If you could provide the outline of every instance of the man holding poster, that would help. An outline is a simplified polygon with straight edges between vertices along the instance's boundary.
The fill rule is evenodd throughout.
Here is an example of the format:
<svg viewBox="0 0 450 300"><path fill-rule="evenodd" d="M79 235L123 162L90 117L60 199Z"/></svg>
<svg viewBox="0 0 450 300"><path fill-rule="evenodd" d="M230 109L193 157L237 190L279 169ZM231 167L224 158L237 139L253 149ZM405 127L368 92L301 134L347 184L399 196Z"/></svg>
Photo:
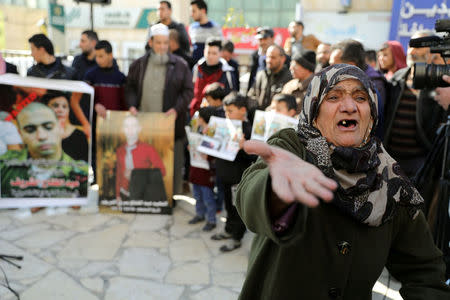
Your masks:
<svg viewBox="0 0 450 300"><path fill-rule="evenodd" d="M40 197L44 198L61 197L73 198L87 195L87 186L88 164L82 161L75 161L62 151L62 131L55 113L52 109L41 103L33 102L26 106L17 116L17 121L20 134L26 147L22 151L11 150L0 157L1 175L1 196L14 198L23 197Z"/></svg>

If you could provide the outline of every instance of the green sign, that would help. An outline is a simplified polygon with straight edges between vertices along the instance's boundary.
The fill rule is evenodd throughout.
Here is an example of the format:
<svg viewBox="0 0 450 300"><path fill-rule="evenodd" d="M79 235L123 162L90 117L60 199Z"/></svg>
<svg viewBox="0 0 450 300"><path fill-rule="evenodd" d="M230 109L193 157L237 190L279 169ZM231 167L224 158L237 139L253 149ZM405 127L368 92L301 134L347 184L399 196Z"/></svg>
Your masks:
<svg viewBox="0 0 450 300"><path fill-rule="evenodd" d="M150 25L158 20L157 14L157 10L155 8L152 8L148 9L142 9L141 12L140 16L136 24L136 26L135 28L143 29L147 29Z"/></svg>
<svg viewBox="0 0 450 300"><path fill-rule="evenodd" d="M64 7L60 5L53 3L52 2L49 6L50 13L49 20L50 26L51 26L56 29L63 33L65 32L65 26Z"/></svg>

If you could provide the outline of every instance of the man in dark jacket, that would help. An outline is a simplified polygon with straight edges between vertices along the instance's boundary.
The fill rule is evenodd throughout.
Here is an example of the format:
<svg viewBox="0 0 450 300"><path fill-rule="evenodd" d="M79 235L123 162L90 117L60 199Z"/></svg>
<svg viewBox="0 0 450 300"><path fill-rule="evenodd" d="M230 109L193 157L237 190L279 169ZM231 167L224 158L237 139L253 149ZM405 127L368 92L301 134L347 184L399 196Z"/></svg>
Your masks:
<svg viewBox="0 0 450 300"><path fill-rule="evenodd" d="M259 27L257 30L257 34L255 37L258 42L258 49L252 53L251 58L250 75L247 88L247 94L255 82L257 72L265 69L266 65L265 59L267 50L270 46L274 44L274 33L272 29L268 27Z"/></svg>
<svg viewBox="0 0 450 300"><path fill-rule="evenodd" d="M185 131L184 126L186 122L186 117L188 105L193 96L193 91L192 74L186 62L181 58L168 52L169 38L169 30L167 26L163 24L157 24L150 27L149 42L151 50L134 62L130 66L125 89L126 100L131 113L136 114L138 110L144 112L164 112L168 115L175 115L176 119L175 124L174 169L174 194L180 193L182 184L182 169L184 157L183 152L183 146L185 135Z"/></svg>
<svg viewBox="0 0 450 300"><path fill-rule="evenodd" d="M195 64L194 60L193 59L189 54L189 53L184 51L180 46L180 36L179 32L175 29L170 29L169 32L169 51L173 54L178 56L184 59L187 63L190 69L192 69Z"/></svg>
<svg viewBox="0 0 450 300"><path fill-rule="evenodd" d="M72 66L76 71L76 80L82 80L86 74L88 70L98 65L97 64L95 58L95 47L98 41L98 37L96 32L91 30L85 30L81 34L79 46L82 52L82 53L76 56L73 61Z"/></svg>
<svg viewBox="0 0 450 300"><path fill-rule="evenodd" d="M411 67L398 70L391 79L392 86L389 90L388 101L385 108L385 121L384 144L387 150L400 165L408 177L412 178L425 161L427 155L432 147L432 143L436 136L436 131L440 123L445 120L446 114L444 110L438 103L434 101L433 90L428 89L418 90L413 89L412 84L412 76ZM432 63L434 57L429 48L413 48L409 47L407 53L407 59L409 67L418 62ZM432 32L418 32L411 37L414 38L432 35Z"/></svg>
<svg viewBox="0 0 450 300"><path fill-rule="evenodd" d="M75 70L62 64L61 59L54 56L54 50L52 42L43 34L34 34L29 40L31 50L31 54L36 62L36 64L29 68L27 72L27 76L31 76L52 79L66 79L71 80L75 79Z"/></svg>
<svg viewBox="0 0 450 300"><path fill-rule="evenodd" d="M190 52L190 48L189 37L185 28L184 24L176 22L172 19L172 4L168 1L159 1L159 4L157 10L158 15L159 19L155 24L161 23L168 26L169 30L174 29L178 32L179 36L179 44L180 48L184 53L189 54Z"/></svg>
<svg viewBox="0 0 450 300"><path fill-rule="evenodd" d="M275 94L281 93L283 86L292 79L289 69L285 66L286 56L282 47L276 45L272 45L267 49L266 64L267 64L266 69L259 71L257 75L255 85L250 90L247 96L251 99L250 107L255 108L256 107L261 110L265 110L270 105L272 98Z"/></svg>

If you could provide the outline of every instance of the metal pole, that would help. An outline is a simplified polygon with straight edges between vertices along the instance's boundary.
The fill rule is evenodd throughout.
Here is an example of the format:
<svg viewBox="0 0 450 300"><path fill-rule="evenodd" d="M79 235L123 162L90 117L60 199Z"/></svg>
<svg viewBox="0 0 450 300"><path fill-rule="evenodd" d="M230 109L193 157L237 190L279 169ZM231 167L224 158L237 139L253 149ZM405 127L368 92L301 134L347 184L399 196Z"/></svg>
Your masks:
<svg viewBox="0 0 450 300"><path fill-rule="evenodd" d="M91 28L92 32L94 30L94 26L93 13L93 4L94 3L90 2L90 16Z"/></svg>

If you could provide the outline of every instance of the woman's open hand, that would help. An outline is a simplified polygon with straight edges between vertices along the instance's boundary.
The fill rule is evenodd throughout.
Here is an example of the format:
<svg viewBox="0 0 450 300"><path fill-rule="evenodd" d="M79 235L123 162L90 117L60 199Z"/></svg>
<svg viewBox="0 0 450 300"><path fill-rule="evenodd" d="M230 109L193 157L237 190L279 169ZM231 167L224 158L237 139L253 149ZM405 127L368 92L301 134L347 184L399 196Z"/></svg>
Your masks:
<svg viewBox="0 0 450 300"><path fill-rule="evenodd" d="M271 146L263 142L257 141L246 141L244 144L244 150L248 153L260 156L268 165L271 177L273 191L284 203L290 203L297 201L309 207L316 207L319 203L318 197L329 203L333 198L333 192L337 187L337 183L333 180L327 177L315 166L307 162L290 152L277 147Z"/></svg>

